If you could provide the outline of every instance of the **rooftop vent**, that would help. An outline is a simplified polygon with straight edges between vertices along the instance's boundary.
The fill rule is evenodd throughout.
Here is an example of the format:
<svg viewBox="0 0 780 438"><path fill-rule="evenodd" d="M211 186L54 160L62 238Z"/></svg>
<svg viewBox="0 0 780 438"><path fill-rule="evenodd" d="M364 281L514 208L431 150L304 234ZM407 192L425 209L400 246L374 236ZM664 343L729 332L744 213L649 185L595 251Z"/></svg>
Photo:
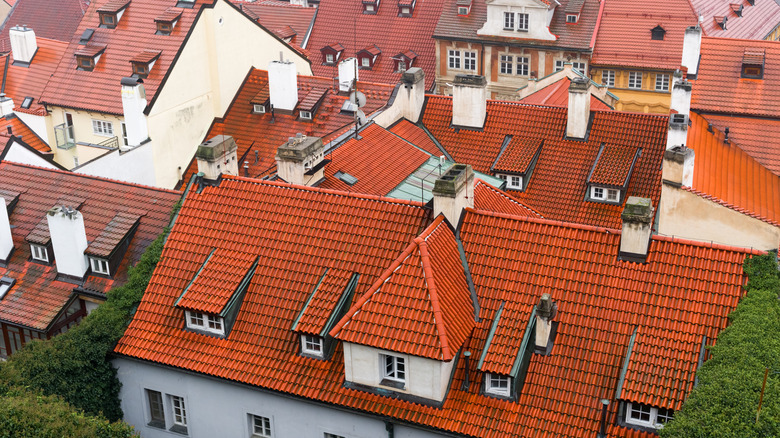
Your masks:
<svg viewBox="0 0 780 438"><path fill-rule="evenodd" d="M79 43L79 44L84 45L85 45L90 41L94 34L94 29L88 28L83 31L83 32L80 38Z"/></svg>
<svg viewBox="0 0 780 438"><path fill-rule="evenodd" d="M333 175L337 178L350 186L352 186L358 182L358 178L348 173L342 171L338 171Z"/></svg>
<svg viewBox="0 0 780 438"><path fill-rule="evenodd" d="M728 20L728 17L722 16L714 16L713 19L717 25L721 27L722 30L726 30L726 24Z"/></svg>
<svg viewBox="0 0 780 438"><path fill-rule="evenodd" d="M664 28L659 25L656 26L656 27L651 30L651 39L654 40L664 40L664 37L666 32Z"/></svg>
<svg viewBox="0 0 780 438"><path fill-rule="evenodd" d="M452 126L460 128L467 128L482 129L485 123L486 117L487 82L484 76L459 74L455 76L453 84L453 109Z"/></svg>
<svg viewBox="0 0 780 438"><path fill-rule="evenodd" d="M309 137L299 133L294 137L290 137L287 142L279 147L276 155L277 173L280 178L289 183L312 186L320 182L324 176L324 166L331 161L324 158L324 147L320 137Z"/></svg>

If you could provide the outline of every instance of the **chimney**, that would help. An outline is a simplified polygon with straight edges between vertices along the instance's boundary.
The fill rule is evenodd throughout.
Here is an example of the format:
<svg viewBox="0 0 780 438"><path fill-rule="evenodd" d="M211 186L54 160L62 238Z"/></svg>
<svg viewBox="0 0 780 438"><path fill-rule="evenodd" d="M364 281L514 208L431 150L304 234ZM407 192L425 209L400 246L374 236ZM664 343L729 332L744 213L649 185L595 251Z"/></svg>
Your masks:
<svg viewBox="0 0 780 438"><path fill-rule="evenodd" d="M12 54L14 61L14 65L26 66L30 64L38 49L36 37L34 31L24 26L15 26L9 30L9 36L11 44Z"/></svg>
<svg viewBox="0 0 780 438"><path fill-rule="evenodd" d="M120 80L121 86L121 92L124 120L127 133L128 146L132 147L136 147L149 140L147 121L144 111L147 105L145 90L142 79L138 78L125 77Z"/></svg>
<svg viewBox="0 0 780 438"><path fill-rule="evenodd" d="M288 141L277 149L276 159L278 176L288 183L302 185L312 186L324 179L324 165L330 160L324 160L324 147L320 137L308 137L299 133L294 137L290 137Z"/></svg>
<svg viewBox="0 0 780 438"><path fill-rule="evenodd" d="M542 354L548 354L551 346L552 320L557 316L557 303L553 302L549 293L543 293L537 305L536 313L535 348L535 352Z"/></svg>
<svg viewBox="0 0 780 438"><path fill-rule="evenodd" d="M685 29L681 66L688 68L687 69L687 75L692 79L696 77L697 73L700 55L700 50L702 35L702 29L698 26L692 26Z"/></svg>
<svg viewBox="0 0 780 438"><path fill-rule="evenodd" d="M676 113L670 115L669 120L666 150L668 150L674 147L685 145L687 142L687 136L689 121L688 115Z"/></svg>
<svg viewBox="0 0 780 438"><path fill-rule="evenodd" d="M53 248L58 274L75 279L82 280L89 266L87 258L84 253L88 246L83 216L78 210L63 206L57 206L47 211L47 219L51 241Z"/></svg>
<svg viewBox="0 0 780 438"><path fill-rule="evenodd" d="M439 214L443 214L453 227L457 227L464 207L474 207L474 174L471 165L459 164L454 164L438 179L435 182L433 190L433 209L434 217L438 217Z"/></svg>
<svg viewBox="0 0 780 438"><path fill-rule="evenodd" d="M213 181L217 180L222 174L226 174L238 176L237 145L232 136L221 135L217 135L198 146L195 156L197 161L198 168L198 172L203 173L205 179Z"/></svg>
<svg viewBox="0 0 780 438"><path fill-rule="evenodd" d="M485 123L486 115L487 82L484 76L476 75L456 74L453 85L453 112L452 125L456 127L475 128L483 128Z"/></svg>
<svg viewBox="0 0 780 438"><path fill-rule="evenodd" d="M413 123L417 123L421 114L425 96L425 78L423 70L418 67L413 67L403 73L401 77L401 87L396 95L396 99L400 99L401 109L401 116L405 118Z"/></svg>
<svg viewBox="0 0 780 438"><path fill-rule="evenodd" d="M340 62L338 66L339 82L339 92L343 93L347 93L354 89L354 82L358 81L357 66L357 58L351 57Z"/></svg>
<svg viewBox="0 0 780 438"><path fill-rule="evenodd" d="M4 263L8 261L13 250L13 240L10 226L10 222L6 205L4 198L0 196L0 262Z"/></svg>
<svg viewBox="0 0 780 438"><path fill-rule="evenodd" d="M268 74L270 101L275 111L285 111L292 112L295 108L298 102L297 70L295 64L291 61L272 61L269 65Z"/></svg>
<svg viewBox="0 0 780 438"><path fill-rule="evenodd" d="M654 214L654 210L650 199L631 196L627 201L623 212L621 216L622 220L622 232L620 242L619 257L624 260L643 263L647 257L651 235L652 233L651 226Z"/></svg>
<svg viewBox="0 0 780 438"><path fill-rule="evenodd" d="M678 71L674 73L671 97L671 104L670 109L678 113L687 115L690 114L690 108L692 89L692 84L687 80L682 78L682 73Z"/></svg>
<svg viewBox="0 0 780 438"><path fill-rule="evenodd" d="M3 93L0 93L0 117L4 117L13 113L14 103L12 99L8 97Z"/></svg>
<svg viewBox="0 0 780 438"><path fill-rule="evenodd" d="M695 155L694 150L681 145L665 150L662 168L662 177L664 182L679 187L683 186L691 188L694 171Z"/></svg>
<svg viewBox="0 0 780 438"><path fill-rule="evenodd" d="M591 99L589 91L589 79L580 77L576 77L571 80L569 87L566 136L571 139L585 139L587 134L590 115L590 105Z"/></svg>
<svg viewBox="0 0 780 438"><path fill-rule="evenodd" d="M290 4L292 5L304 7L309 7L308 0L290 0Z"/></svg>

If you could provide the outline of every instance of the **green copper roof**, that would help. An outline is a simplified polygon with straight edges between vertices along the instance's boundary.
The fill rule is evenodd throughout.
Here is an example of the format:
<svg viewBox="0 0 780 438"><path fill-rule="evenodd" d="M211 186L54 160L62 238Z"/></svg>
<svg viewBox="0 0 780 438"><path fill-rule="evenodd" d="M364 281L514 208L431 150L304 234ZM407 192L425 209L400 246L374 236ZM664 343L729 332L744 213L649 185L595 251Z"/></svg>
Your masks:
<svg viewBox="0 0 780 438"><path fill-rule="evenodd" d="M435 181L449 169L454 164L452 161L446 160L440 164L440 158L436 157L431 157L387 195L389 197L399 199L419 201L426 203L431 200L433 196L432 191ZM499 178L478 172L474 172L476 178L480 179L492 186L501 189L505 189L505 181Z"/></svg>

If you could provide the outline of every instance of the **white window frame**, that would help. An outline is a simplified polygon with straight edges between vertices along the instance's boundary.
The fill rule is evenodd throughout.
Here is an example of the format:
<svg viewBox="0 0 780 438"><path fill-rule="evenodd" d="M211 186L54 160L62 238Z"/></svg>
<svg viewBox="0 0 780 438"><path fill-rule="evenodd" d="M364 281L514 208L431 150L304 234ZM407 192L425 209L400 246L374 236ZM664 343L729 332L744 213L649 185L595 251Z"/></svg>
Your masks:
<svg viewBox="0 0 780 438"><path fill-rule="evenodd" d="M407 6L403 6L405 7L401 7L400 14L403 16L407 16L411 15L411 9Z"/></svg>
<svg viewBox="0 0 780 438"><path fill-rule="evenodd" d="M89 257L91 267L93 273L96 273L106 275L111 275L108 260L101 258L93 257Z"/></svg>
<svg viewBox="0 0 780 438"><path fill-rule="evenodd" d="M127 132L127 127L125 122L120 122L122 137L123 145L128 147L129 143Z"/></svg>
<svg viewBox="0 0 780 438"><path fill-rule="evenodd" d="M253 414L249 414L250 420L250 436L253 438L273 438L272 423L271 418Z"/></svg>
<svg viewBox="0 0 780 438"><path fill-rule="evenodd" d="M47 247L40 245L34 244L30 244L31 256L33 260L48 263L49 261Z"/></svg>
<svg viewBox="0 0 780 438"><path fill-rule="evenodd" d="M365 12L375 12L375 6L372 4L369 4L365 5Z"/></svg>
<svg viewBox="0 0 780 438"><path fill-rule="evenodd" d="M668 409L664 409L664 413L660 413L662 408L649 405L630 402L627 402L626 408L625 421L628 424L658 429L663 428L663 423L659 423L659 418L666 418L667 421L673 417L673 410ZM643 414L648 416L648 420L644 420L640 418L632 418L636 411L641 418Z"/></svg>
<svg viewBox="0 0 780 438"><path fill-rule="evenodd" d="M515 13L513 12L509 12L505 11L503 14L504 20L503 30L515 30Z"/></svg>
<svg viewBox="0 0 780 438"><path fill-rule="evenodd" d="M477 71L477 53L473 51L463 51L463 69L469 71ZM468 65L471 64L471 66Z"/></svg>
<svg viewBox="0 0 780 438"><path fill-rule="evenodd" d="M554 70L555 72L563 70L565 61L563 60L556 60Z"/></svg>
<svg viewBox="0 0 780 438"><path fill-rule="evenodd" d="M500 55L500 73L507 75L512 75L514 71L514 55Z"/></svg>
<svg viewBox="0 0 780 438"><path fill-rule="evenodd" d="M628 89L642 89L642 72L637 72L633 71L629 72L628 81Z"/></svg>
<svg viewBox="0 0 780 438"><path fill-rule="evenodd" d="M256 114L265 114L266 112L266 110L265 105L257 104L253 104L253 113Z"/></svg>
<svg viewBox="0 0 780 438"><path fill-rule="evenodd" d="M515 74L519 76L529 76L530 68L530 60L528 57L516 56Z"/></svg>
<svg viewBox="0 0 780 438"><path fill-rule="evenodd" d="M186 403L184 397L173 395L169 395L169 398L171 406L172 417L173 425L181 427L187 429L187 418Z"/></svg>
<svg viewBox="0 0 780 438"><path fill-rule="evenodd" d="M657 91L669 91L669 87L670 75L668 74L656 74L655 89Z"/></svg>
<svg viewBox="0 0 780 438"><path fill-rule="evenodd" d="M310 111L299 110L299 118L303 120L312 120L312 112Z"/></svg>
<svg viewBox="0 0 780 438"><path fill-rule="evenodd" d="M485 392L489 394L505 397L509 397L511 388L511 377L504 375L492 373L485 373Z"/></svg>
<svg viewBox="0 0 780 438"><path fill-rule="evenodd" d="M601 75L601 81L603 85L610 87L614 87L615 83L615 71L613 70L602 70Z"/></svg>
<svg viewBox="0 0 780 438"><path fill-rule="evenodd" d="M448 65L447 63L449 69L461 69L461 51L458 49L449 49L448 52Z"/></svg>
<svg viewBox="0 0 780 438"><path fill-rule="evenodd" d="M522 176L518 175L509 175L508 179L507 180L507 187L510 188L518 189L522 189L523 180Z"/></svg>
<svg viewBox="0 0 780 438"><path fill-rule="evenodd" d="M517 13L516 21L517 23L517 31L526 32L529 30L529 26L530 18L529 14L525 13Z"/></svg>
<svg viewBox="0 0 780 438"><path fill-rule="evenodd" d="M224 336L225 333L224 328L224 319L220 316L187 310L185 312L185 319L187 328L216 334Z"/></svg>
<svg viewBox="0 0 780 438"><path fill-rule="evenodd" d="M406 71L407 69L407 64L405 60L398 60L397 63L397 68L396 72L398 73L402 73Z"/></svg>
<svg viewBox="0 0 780 438"><path fill-rule="evenodd" d="M384 354L383 352L380 356L380 364L382 381L386 379L395 382L405 384L407 371L407 362L405 357L391 354Z"/></svg>
<svg viewBox="0 0 780 438"><path fill-rule="evenodd" d="M618 189L604 187L598 186L592 186L590 195L591 199L600 200L612 203L618 203L620 199L620 190Z"/></svg>
<svg viewBox="0 0 780 438"><path fill-rule="evenodd" d="M361 67L368 68L371 66L371 62L369 58L365 56L360 58L361 66Z"/></svg>
<svg viewBox="0 0 780 438"><path fill-rule="evenodd" d="M323 338L319 336L305 334L301 334L301 351L306 354L320 357L324 357L324 347Z"/></svg>
<svg viewBox="0 0 780 438"><path fill-rule="evenodd" d="M587 66L585 62L577 61L572 61L572 67L583 73L586 73L586 70Z"/></svg>
<svg viewBox="0 0 780 438"><path fill-rule="evenodd" d="M567 14L566 17L566 23L577 23L578 19L578 16L573 14Z"/></svg>
<svg viewBox="0 0 780 438"><path fill-rule="evenodd" d="M114 135L113 123L109 121L96 119L92 119L93 134L106 137L113 137Z"/></svg>
<svg viewBox="0 0 780 438"><path fill-rule="evenodd" d="M334 64L335 62L335 55L331 53L326 53L325 56L325 63L328 64Z"/></svg>
<svg viewBox="0 0 780 438"><path fill-rule="evenodd" d="M461 6L459 7L458 8L458 15L468 15L469 11L469 9L470 8Z"/></svg>

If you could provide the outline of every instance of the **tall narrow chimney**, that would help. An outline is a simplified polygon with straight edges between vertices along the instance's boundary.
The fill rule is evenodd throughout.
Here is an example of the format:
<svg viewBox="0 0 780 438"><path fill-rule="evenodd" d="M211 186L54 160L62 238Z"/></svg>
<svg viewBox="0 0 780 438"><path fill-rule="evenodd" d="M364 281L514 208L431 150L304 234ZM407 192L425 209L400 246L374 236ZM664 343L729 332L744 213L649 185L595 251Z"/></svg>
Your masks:
<svg viewBox="0 0 780 438"><path fill-rule="evenodd" d="M487 98L487 82L484 76L476 75L471 75L459 74L455 76L453 87L453 112L452 125L456 127L477 128L483 128L485 123Z"/></svg>
<svg viewBox="0 0 780 438"><path fill-rule="evenodd" d="M78 210L63 206L57 206L47 211L47 220L57 268L58 274L74 279L82 280L89 267L87 258L84 253L88 246L83 216Z"/></svg>
<svg viewBox="0 0 780 438"><path fill-rule="evenodd" d="M0 93L0 117L4 117L13 113L14 101L3 93Z"/></svg>
<svg viewBox="0 0 780 438"><path fill-rule="evenodd" d="M669 119L666 150L670 149L674 147L685 145L687 141L688 126L689 122L688 116L684 114L675 113L670 115Z"/></svg>
<svg viewBox="0 0 780 438"><path fill-rule="evenodd" d="M433 192L433 211L435 217L442 213L453 227L457 227L464 207L474 207L474 175L471 165L455 164L447 170L447 172L435 181Z"/></svg>
<svg viewBox="0 0 780 438"><path fill-rule="evenodd" d="M34 31L24 26L15 26L9 30L9 36L11 44L12 54L15 65L27 66L31 63L38 49L36 36Z"/></svg>
<svg viewBox="0 0 780 438"><path fill-rule="evenodd" d="M298 103L297 74L296 64L291 61L273 61L269 64L268 73L270 101L275 111L293 111Z"/></svg>
<svg viewBox="0 0 780 438"><path fill-rule="evenodd" d="M543 293L537 305L536 313L535 336L535 352L542 354L547 354L550 343L550 337L552 329L552 322L557 314L557 303L553 302L549 293Z"/></svg>
<svg viewBox="0 0 780 438"><path fill-rule="evenodd" d="M232 136L218 135L198 146L196 153L196 158L198 166L198 171L204 173L204 179L211 180L217 180L221 174L238 175L237 145Z"/></svg>
<svg viewBox="0 0 780 438"><path fill-rule="evenodd" d="M413 67L403 73L401 79L401 87L396 95L396 99L402 99L401 117L405 118L413 123L417 123L421 114L425 95L425 78L423 70L418 67Z"/></svg>
<svg viewBox="0 0 780 438"><path fill-rule="evenodd" d="M299 134L294 137L292 137L284 144L278 148L276 156L277 170L278 176L288 183L312 186L324 178L324 164L329 161L324 161L324 147L321 138L317 137L309 137Z"/></svg>
<svg viewBox="0 0 780 438"><path fill-rule="evenodd" d="M647 198L643 198L632 196L627 201L623 212L621 216L623 222L620 243L619 255L621 259L636 262L644 262L648 254L650 240L652 232L651 227L654 211L651 200Z"/></svg>
<svg viewBox="0 0 780 438"><path fill-rule="evenodd" d="M688 81L682 78L682 74L679 72L675 72L673 82L671 94L671 104L670 109L674 112L687 115L690 113L690 107L692 91L692 84Z"/></svg>
<svg viewBox="0 0 780 438"><path fill-rule="evenodd" d="M143 81L139 78L123 77L120 82L121 84L121 93L124 119L127 136L128 146L135 147L140 145L149 139L147 119L144 113L147 103Z"/></svg>
<svg viewBox="0 0 780 438"><path fill-rule="evenodd" d="M694 171L695 155L694 150L688 148L683 145L674 147L665 151L662 168L662 177L664 182L679 187L683 186L688 187L692 186Z"/></svg>
<svg viewBox="0 0 780 438"><path fill-rule="evenodd" d="M681 66L686 67L688 77L695 78L697 74L700 55L700 50L702 35L702 29L698 26L687 27L684 36Z"/></svg>
<svg viewBox="0 0 780 438"><path fill-rule="evenodd" d="M13 240L11 231L9 218L4 198L0 196L0 262L7 262L13 249Z"/></svg>
<svg viewBox="0 0 780 438"><path fill-rule="evenodd" d="M589 90L589 79L580 77L576 77L571 80L569 87L566 137L573 139L585 139L587 133L590 115L590 104L591 100Z"/></svg>
<svg viewBox="0 0 780 438"><path fill-rule="evenodd" d="M357 59L353 57L345 59L338 64L339 84L339 92L350 92L354 87L354 82L358 81L357 64Z"/></svg>

